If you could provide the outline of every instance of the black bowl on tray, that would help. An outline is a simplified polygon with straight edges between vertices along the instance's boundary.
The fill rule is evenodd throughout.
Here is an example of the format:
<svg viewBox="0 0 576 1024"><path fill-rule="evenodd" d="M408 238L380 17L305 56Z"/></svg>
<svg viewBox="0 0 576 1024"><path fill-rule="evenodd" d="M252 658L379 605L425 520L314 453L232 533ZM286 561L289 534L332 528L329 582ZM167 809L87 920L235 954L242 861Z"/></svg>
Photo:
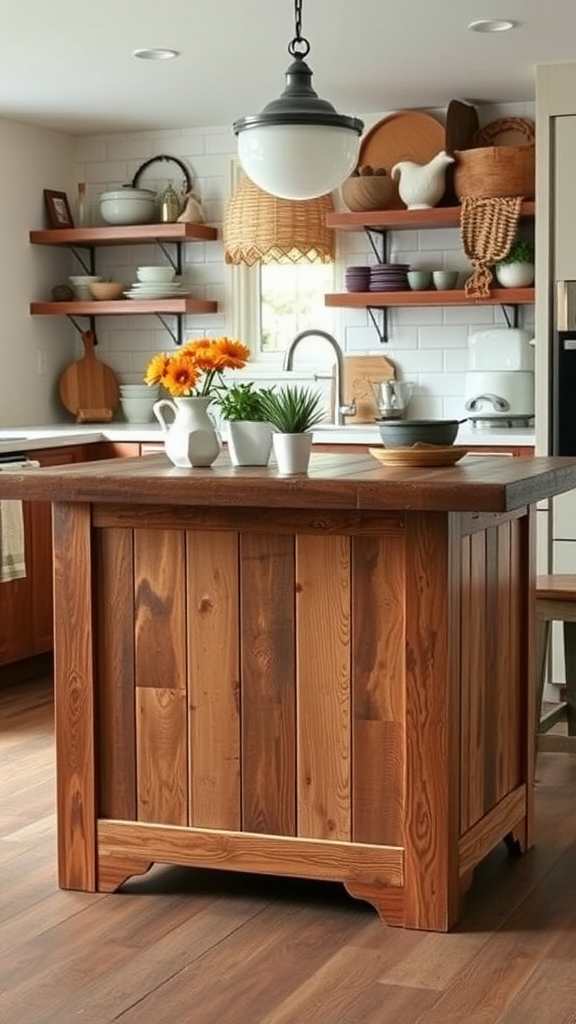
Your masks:
<svg viewBox="0 0 576 1024"><path fill-rule="evenodd" d="M457 436L460 420L404 419L386 419L377 421L381 439L385 447L407 447L419 443L445 446L453 444Z"/></svg>

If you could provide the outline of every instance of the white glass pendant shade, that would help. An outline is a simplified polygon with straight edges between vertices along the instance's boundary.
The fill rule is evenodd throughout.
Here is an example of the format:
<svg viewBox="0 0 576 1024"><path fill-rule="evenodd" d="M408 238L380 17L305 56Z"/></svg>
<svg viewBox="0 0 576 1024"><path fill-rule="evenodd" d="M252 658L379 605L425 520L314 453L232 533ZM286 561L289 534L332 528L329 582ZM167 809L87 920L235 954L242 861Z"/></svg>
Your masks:
<svg viewBox="0 0 576 1024"><path fill-rule="evenodd" d="M260 188L278 198L298 200L312 199L329 193L339 186L351 173L356 165L359 148L359 135L349 128L304 124L259 126L242 132L238 137L238 150L239 158L247 176Z"/></svg>
<svg viewBox="0 0 576 1024"><path fill-rule="evenodd" d="M286 86L280 97L266 105L259 114L243 118L234 122L233 129L238 138L239 159L246 174L261 189L278 198L292 200L313 199L332 192L350 175L357 161L363 122L357 118L338 114L332 104L318 97L312 86L312 72L304 58L309 48L308 42L298 35L289 46L289 52L295 58L286 73ZM305 52L299 53L297 47L303 45Z"/></svg>

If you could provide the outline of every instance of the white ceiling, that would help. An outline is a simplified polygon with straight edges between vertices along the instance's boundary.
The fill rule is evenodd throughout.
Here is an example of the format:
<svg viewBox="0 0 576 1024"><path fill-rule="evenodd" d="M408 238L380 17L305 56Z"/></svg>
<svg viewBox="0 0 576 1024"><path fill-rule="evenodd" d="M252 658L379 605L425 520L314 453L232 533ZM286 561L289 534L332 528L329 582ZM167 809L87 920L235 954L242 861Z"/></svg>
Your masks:
<svg viewBox="0 0 576 1024"><path fill-rule="evenodd" d="M18 0L1 4L2 59L0 63L0 116L78 135L104 131L219 126L259 110L282 91L289 58L286 47L294 35L294 0L99 0L87 4L73 0ZM570 0L303 0L302 33L312 45L309 57L317 93L334 104L340 113L356 114L425 107L445 107L452 98L479 103L533 101L535 92L535 65L573 61L576 32L576 2ZM473 19L506 17L519 23L514 31L489 35L466 30ZM133 59L134 48L167 47L181 52L177 60L152 62Z"/></svg>

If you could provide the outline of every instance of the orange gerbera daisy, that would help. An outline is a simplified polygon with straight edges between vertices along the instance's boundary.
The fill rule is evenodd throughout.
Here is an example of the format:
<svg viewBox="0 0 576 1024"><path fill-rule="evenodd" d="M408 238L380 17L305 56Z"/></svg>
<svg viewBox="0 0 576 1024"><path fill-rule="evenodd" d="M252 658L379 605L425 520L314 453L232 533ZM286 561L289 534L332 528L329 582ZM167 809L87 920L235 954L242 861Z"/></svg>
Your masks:
<svg viewBox="0 0 576 1024"><path fill-rule="evenodd" d="M147 367L144 379L146 384L150 386L157 385L162 383L166 372L169 365L170 359L166 353L160 353L153 357Z"/></svg>
<svg viewBox="0 0 576 1024"><path fill-rule="evenodd" d="M146 370L144 380L148 385L162 384L174 398L187 396L206 397L215 395L223 383L222 372L227 369L240 369L245 366L250 354L248 347L241 342L223 337L218 339L200 338L188 343L173 355L159 354L152 357Z"/></svg>
<svg viewBox="0 0 576 1024"><path fill-rule="evenodd" d="M192 394L199 378L200 372L194 360L188 357L185 353L181 353L179 356L175 356L170 360L165 372L162 382L169 392L175 397L180 397Z"/></svg>

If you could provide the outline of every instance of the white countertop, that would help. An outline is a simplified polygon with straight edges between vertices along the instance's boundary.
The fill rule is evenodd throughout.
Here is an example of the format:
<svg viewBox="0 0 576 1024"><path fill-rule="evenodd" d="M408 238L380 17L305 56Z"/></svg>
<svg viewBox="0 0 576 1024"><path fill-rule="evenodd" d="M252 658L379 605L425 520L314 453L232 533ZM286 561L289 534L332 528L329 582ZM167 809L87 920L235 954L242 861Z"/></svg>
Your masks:
<svg viewBox="0 0 576 1024"><path fill-rule="evenodd" d="M0 429L0 455L15 452L29 453L44 448L62 447L67 445L86 444L104 440L132 442L156 442L162 439L162 432L158 424L134 424L122 423L79 425L67 423L38 426L5 428ZM463 423L456 439L456 444L473 446L486 445L497 447L516 446L533 446L535 442L534 428L477 428ZM351 424L344 426L335 426L331 424L323 424L314 429L314 442L319 443L356 444L380 444L380 439L377 424Z"/></svg>

